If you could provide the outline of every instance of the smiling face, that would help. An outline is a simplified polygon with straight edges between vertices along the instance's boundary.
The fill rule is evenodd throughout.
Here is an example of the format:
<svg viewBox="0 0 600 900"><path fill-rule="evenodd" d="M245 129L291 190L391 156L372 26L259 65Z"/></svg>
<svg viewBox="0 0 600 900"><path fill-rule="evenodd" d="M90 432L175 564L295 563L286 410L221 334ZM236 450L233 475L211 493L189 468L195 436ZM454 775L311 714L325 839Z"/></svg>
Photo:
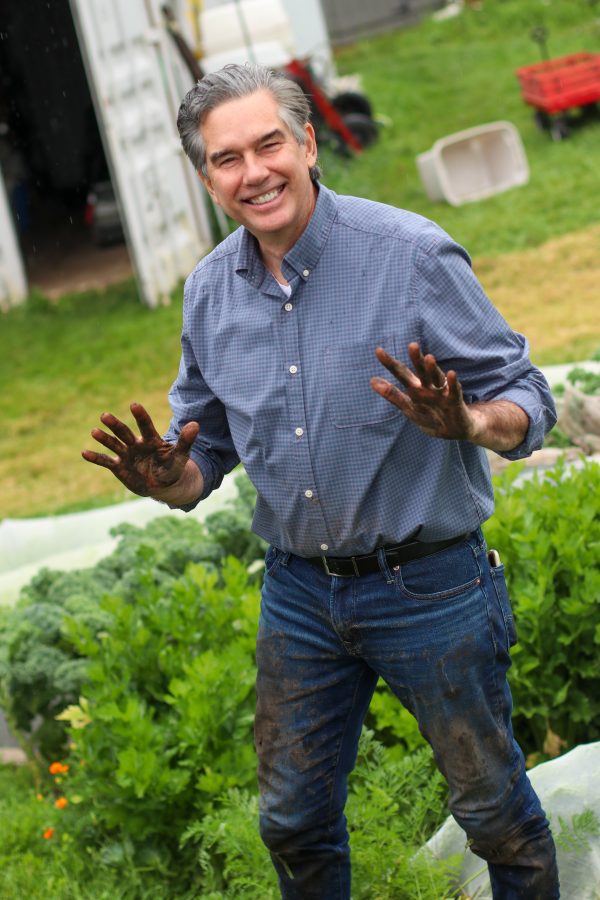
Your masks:
<svg viewBox="0 0 600 900"><path fill-rule="evenodd" d="M277 249L283 254L294 244L307 225L315 205L316 193L308 169L316 163L317 153L314 130L310 124L305 125L305 144L299 145L288 127L280 118L277 101L268 90L260 90L252 94L225 102L209 112L199 128L206 147L207 175L201 177L212 198L233 219L247 228L257 239L262 248Z"/></svg>

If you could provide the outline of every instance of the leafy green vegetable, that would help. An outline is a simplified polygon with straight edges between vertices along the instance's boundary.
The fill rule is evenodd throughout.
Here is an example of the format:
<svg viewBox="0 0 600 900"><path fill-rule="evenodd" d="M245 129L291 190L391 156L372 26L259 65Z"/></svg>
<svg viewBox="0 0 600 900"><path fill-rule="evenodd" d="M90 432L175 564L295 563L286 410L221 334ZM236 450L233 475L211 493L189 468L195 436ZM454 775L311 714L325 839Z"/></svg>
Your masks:
<svg viewBox="0 0 600 900"><path fill-rule="evenodd" d="M497 481L497 509L484 528L488 544L498 549L505 566L519 640L513 651L513 667L509 676L514 699L515 732L524 749L536 759L600 738L600 668L597 663L600 640L600 465L586 462L581 468L568 468L561 462L550 472L516 484L517 470L508 469Z"/></svg>

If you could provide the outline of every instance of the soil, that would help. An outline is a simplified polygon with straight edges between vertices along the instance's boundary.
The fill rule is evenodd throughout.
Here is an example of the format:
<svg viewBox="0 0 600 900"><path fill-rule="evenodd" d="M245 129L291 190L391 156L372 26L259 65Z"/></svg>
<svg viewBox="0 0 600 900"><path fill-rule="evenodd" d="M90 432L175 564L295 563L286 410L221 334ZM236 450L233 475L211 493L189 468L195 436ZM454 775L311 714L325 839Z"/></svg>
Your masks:
<svg viewBox="0 0 600 900"><path fill-rule="evenodd" d="M124 242L108 246L95 246L86 227L71 223L68 218L59 226L38 235L28 235L24 242L24 257L30 289L36 288L51 299L56 299L63 294L101 288L127 279L132 276L133 270L127 249Z"/></svg>

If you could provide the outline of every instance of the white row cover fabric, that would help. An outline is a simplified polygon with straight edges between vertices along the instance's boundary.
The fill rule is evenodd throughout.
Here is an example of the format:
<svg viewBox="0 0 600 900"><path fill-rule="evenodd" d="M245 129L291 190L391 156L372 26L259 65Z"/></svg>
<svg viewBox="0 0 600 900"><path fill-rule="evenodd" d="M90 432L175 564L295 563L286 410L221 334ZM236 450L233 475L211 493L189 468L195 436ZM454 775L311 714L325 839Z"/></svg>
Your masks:
<svg viewBox="0 0 600 900"><path fill-rule="evenodd" d="M528 774L551 824L554 835L558 836L557 856L562 896L568 900L597 900L600 881L600 833L582 832L580 841L565 848L559 837L565 823L570 830L573 825L573 818L588 810L592 811L600 823L600 741L579 746L562 756L531 769ZM486 900L493 900L485 862L466 848L466 834L451 817L425 846L440 860L464 852L464 858L458 882L465 885L463 896Z"/></svg>
<svg viewBox="0 0 600 900"><path fill-rule="evenodd" d="M142 527L155 518L166 515L182 516L189 515L201 521L210 514L220 509L236 496L235 479L240 472L234 471L225 477L220 488L189 514L174 510L149 498L145 498L94 510L51 517L27 519L5 519L0 522L0 605L14 604L22 587L43 567L59 570L68 570L90 566L114 550L116 542L110 535L110 530L121 523L128 523Z"/></svg>

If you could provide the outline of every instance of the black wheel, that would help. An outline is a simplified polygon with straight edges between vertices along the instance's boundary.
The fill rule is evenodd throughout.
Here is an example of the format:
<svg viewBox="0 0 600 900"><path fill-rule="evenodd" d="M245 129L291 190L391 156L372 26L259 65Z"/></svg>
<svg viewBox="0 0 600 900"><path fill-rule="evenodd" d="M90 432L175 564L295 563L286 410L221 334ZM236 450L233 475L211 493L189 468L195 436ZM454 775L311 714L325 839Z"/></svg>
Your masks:
<svg viewBox="0 0 600 900"><path fill-rule="evenodd" d="M358 141L363 148L368 147L376 141L378 136L378 129L376 123L368 116L358 113L348 113L342 116L343 122L352 134Z"/></svg>
<svg viewBox="0 0 600 900"><path fill-rule="evenodd" d="M550 119L549 115L545 112L541 110L536 110L534 113L534 120L536 125L540 131L545 131L549 130L550 126Z"/></svg>
<svg viewBox="0 0 600 900"><path fill-rule="evenodd" d="M561 141L570 135L570 129L566 120L563 116L559 116L553 120L550 125L550 134L553 141Z"/></svg>
<svg viewBox="0 0 600 900"><path fill-rule="evenodd" d="M334 96L331 101L332 105L340 114L358 113L373 118L373 112L371 104L367 97L359 93L351 91L345 91Z"/></svg>

